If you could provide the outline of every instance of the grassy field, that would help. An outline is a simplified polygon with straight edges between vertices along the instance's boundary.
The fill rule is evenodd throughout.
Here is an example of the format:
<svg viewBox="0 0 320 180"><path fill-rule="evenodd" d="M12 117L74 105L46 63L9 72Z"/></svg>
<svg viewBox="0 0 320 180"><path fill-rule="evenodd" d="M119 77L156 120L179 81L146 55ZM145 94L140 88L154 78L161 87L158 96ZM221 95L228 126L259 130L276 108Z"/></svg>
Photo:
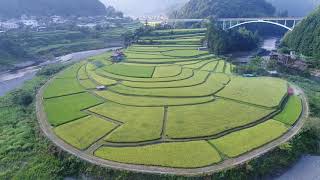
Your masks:
<svg viewBox="0 0 320 180"><path fill-rule="evenodd" d="M86 149L90 146L90 152L96 147L94 155L103 159L123 163L182 168L192 168L209 166L230 158L239 156L263 145L279 137L289 129L297 120L301 112L301 103L299 97L293 96L283 102L284 110L280 112L280 102L286 99L288 83L281 79L265 77L246 78L233 74L234 65L206 51L198 51L200 43L205 34L205 29L181 29L177 30L165 30L152 32L138 41L144 44L134 44L123 50L125 57L122 62L116 63L111 61L111 52L90 58L80 63L75 64L58 75L44 92L44 107L53 130L60 138L77 149L87 153ZM105 85L107 89L101 90L95 89L99 85Z"/></svg>
<svg viewBox="0 0 320 180"><path fill-rule="evenodd" d="M85 65L81 66L81 67L78 72L78 79L81 80L85 80L89 78L86 71L86 65Z"/></svg>
<svg viewBox="0 0 320 180"><path fill-rule="evenodd" d="M201 167L217 163L222 160L221 158L216 150L211 147L207 142L203 141L193 141L195 142L173 143L166 143L162 144L139 147L127 147L123 148L109 147L103 147L99 149L95 153L96 156L109 160L125 163L134 164L152 165L168 167L190 168Z"/></svg>
<svg viewBox="0 0 320 180"><path fill-rule="evenodd" d="M225 62L222 60L220 60L215 71L215 72L220 73L224 73Z"/></svg>
<svg viewBox="0 0 320 180"><path fill-rule="evenodd" d="M80 110L102 103L102 100L101 100L94 96L88 93L81 93L79 94L78 94L66 96L56 98L48 99L44 101L45 110L47 114L48 120L53 126L57 126L74 120L88 115Z"/></svg>
<svg viewBox="0 0 320 180"><path fill-rule="evenodd" d="M205 83L207 78L209 74L208 72L200 71L194 71L194 75L190 78L178 81L162 82L152 82L154 83L146 82L132 82L126 81L122 82L123 85L131 87L140 88L171 88L178 87L193 86L198 85L202 83Z"/></svg>
<svg viewBox="0 0 320 180"><path fill-rule="evenodd" d="M130 95L151 96L166 97L199 97L212 95L214 94L222 88L224 87L224 83L225 85L229 80L228 76L227 76L223 74L212 74L205 83L195 86L188 87L166 88L151 89L135 88L127 87L123 85L118 85L111 87L110 86L110 90L123 94Z"/></svg>
<svg viewBox="0 0 320 180"><path fill-rule="evenodd" d="M156 67L154 72L153 74L153 78L157 78L170 77L176 76L182 72L182 68L179 66L174 65L170 66L164 66Z"/></svg>
<svg viewBox="0 0 320 180"><path fill-rule="evenodd" d="M93 112L104 116L111 119L119 121L123 123L118 129L106 137L105 140L111 142L136 142L157 139L159 139L161 134L163 119L164 112L164 108L158 107L139 107L127 106L114 103L110 102L107 102L101 105L90 109Z"/></svg>
<svg viewBox="0 0 320 180"><path fill-rule="evenodd" d="M299 96L290 96L286 105L284 109L281 113L274 117L274 119L286 124L291 125L293 125L299 118L302 112L302 104L301 100Z"/></svg>
<svg viewBox="0 0 320 180"><path fill-rule="evenodd" d="M228 63L226 63L225 69L225 73L228 74L232 74L232 64Z"/></svg>
<svg viewBox="0 0 320 180"><path fill-rule="evenodd" d="M57 135L68 143L75 147L79 149L83 149L87 148L93 143L104 136L109 132L116 127L116 125L112 123L102 119L93 116L89 116L80 119L60 126L55 128L54 130Z"/></svg>
<svg viewBox="0 0 320 180"><path fill-rule="evenodd" d="M169 107L168 111L167 130L167 136L174 138L184 138L208 136L217 134L227 130L233 128L245 125L256 121L264 117L272 112L274 110L267 110L251 106L230 101L222 100L216 100L212 102L196 105L185 106Z"/></svg>
<svg viewBox="0 0 320 180"><path fill-rule="evenodd" d="M218 139L213 140L209 141L216 146L222 153L230 157L235 157L247 152L251 150L259 147L279 137L288 130L286 126L282 123L274 120L270 120L264 123L263 123L251 128L246 129L230 134Z"/></svg>
<svg viewBox="0 0 320 180"><path fill-rule="evenodd" d="M217 66L219 61L213 61L209 63L202 67L200 70L205 71L212 71L210 72L214 71Z"/></svg>
<svg viewBox="0 0 320 180"><path fill-rule="evenodd" d="M173 59L174 57L167 56L159 52L135 52L130 51L126 52L126 58L129 59L135 60L138 59L138 60L141 59L145 59L150 61L150 59L156 60L158 59L162 60L160 59Z"/></svg>
<svg viewBox="0 0 320 180"><path fill-rule="evenodd" d="M103 68L106 71L110 73L123 76L132 77L148 78L152 77L155 67L137 66L133 66L118 64L112 64L114 65L107 66Z"/></svg>
<svg viewBox="0 0 320 180"><path fill-rule="evenodd" d="M178 58L185 57L195 57L203 55L207 55L209 53L206 51L192 50L188 50L189 49L185 50L174 50L170 51L162 52L163 55L175 57L180 57Z"/></svg>
<svg viewBox="0 0 320 180"><path fill-rule="evenodd" d="M274 107L278 106L286 94L287 92L287 83L283 80L275 78L264 77L250 78L237 77L233 77L229 85L217 94L219 96L242 101L263 106L270 107Z"/></svg>
<svg viewBox="0 0 320 180"><path fill-rule="evenodd" d="M211 59L207 60L200 61L197 63L184 65L183 67L185 68L198 69L199 69L205 66L213 61L214 60Z"/></svg>
<svg viewBox="0 0 320 180"><path fill-rule="evenodd" d="M77 79L73 78L74 79L55 79L50 83L46 89L44 94L44 98L48 98L60 96L77 93L84 92L85 90L80 84Z"/></svg>
<svg viewBox="0 0 320 180"><path fill-rule="evenodd" d="M117 81L109 78L98 75L95 71L89 71L88 73L91 79L99 84L109 86L107 85L112 85L117 83Z"/></svg>
<svg viewBox="0 0 320 180"><path fill-rule="evenodd" d="M134 96L118 94L110 91L96 91L95 93L99 96L111 101L122 104L134 106L157 106L161 107L166 106L185 105L192 104L197 104L206 102L214 100L212 96L195 98L168 98L148 97Z"/></svg>
<svg viewBox="0 0 320 180"><path fill-rule="evenodd" d="M92 81L93 80L87 79L85 80L79 80L79 83L86 89L93 89L97 87L97 84Z"/></svg>
<svg viewBox="0 0 320 180"><path fill-rule="evenodd" d="M154 36L161 36L172 35L187 34L204 33L206 32L206 29L172 29L174 30L170 29L168 30L164 30L154 31L150 34Z"/></svg>
<svg viewBox="0 0 320 180"><path fill-rule="evenodd" d="M103 76L113 78L119 80L131 81L136 82L166 82L177 81L185 79L187 79L193 76L194 73L193 72L191 69L183 69L181 73L181 74L178 75L173 77L161 78L140 78L121 76L110 73L107 72L101 69L100 69L96 71L98 75L102 75Z"/></svg>
<svg viewBox="0 0 320 180"><path fill-rule="evenodd" d="M157 58L153 59L147 58L127 59L126 61L130 62L141 63L149 63L158 64L169 63L167 64L174 63L190 61L201 60L206 60L214 58L216 56L210 55L201 55L201 56L194 58L186 57L176 58L172 57L164 56L166 58Z"/></svg>
<svg viewBox="0 0 320 180"><path fill-rule="evenodd" d="M147 36L140 38L143 40L148 40L163 39L168 39L183 38L187 38L197 36L204 37L205 35L205 33L193 33L189 34L184 34L176 35L160 36Z"/></svg>
<svg viewBox="0 0 320 180"><path fill-rule="evenodd" d="M78 63L68 68L56 76L57 79L61 78L62 79L68 78L72 79L76 78L79 70L83 65L85 63Z"/></svg>

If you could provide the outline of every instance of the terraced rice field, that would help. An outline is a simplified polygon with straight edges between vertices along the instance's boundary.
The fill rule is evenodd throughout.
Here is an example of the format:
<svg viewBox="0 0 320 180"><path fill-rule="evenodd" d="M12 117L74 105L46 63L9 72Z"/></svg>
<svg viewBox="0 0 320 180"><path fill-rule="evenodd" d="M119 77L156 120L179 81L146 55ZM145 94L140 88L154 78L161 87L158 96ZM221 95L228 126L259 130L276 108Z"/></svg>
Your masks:
<svg viewBox="0 0 320 180"><path fill-rule="evenodd" d="M176 30L155 31L146 37L142 37L138 44L133 45L123 50L126 56L122 62L115 63L110 59L111 53L100 55L76 64L60 73L47 84L43 94L43 103L48 122L52 125L52 131L61 139L74 148L99 158L110 161L128 164L190 169L210 166L247 153L268 143L282 136L296 123L302 112L301 98L297 95L287 97L288 83L281 79L266 77L245 78L232 73L234 65L205 51L198 50L201 40L205 34L205 29L182 29ZM105 89L97 90L96 86L105 85Z"/></svg>

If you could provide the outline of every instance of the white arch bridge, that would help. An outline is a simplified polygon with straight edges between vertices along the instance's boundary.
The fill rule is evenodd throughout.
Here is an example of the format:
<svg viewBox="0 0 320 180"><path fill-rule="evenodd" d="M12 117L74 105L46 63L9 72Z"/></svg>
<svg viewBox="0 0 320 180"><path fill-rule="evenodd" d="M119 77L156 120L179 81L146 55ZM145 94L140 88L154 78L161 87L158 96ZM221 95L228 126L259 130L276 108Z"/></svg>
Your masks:
<svg viewBox="0 0 320 180"><path fill-rule="evenodd" d="M222 18L216 19L217 24L222 27L223 31L224 30L235 28L243 25L255 23L263 23L276 25L286 29L290 31L292 31L298 22L299 22L304 18L302 17L261 17L259 18ZM210 21L207 19L170 19L165 22L169 23L188 22L199 22Z"/></svg>

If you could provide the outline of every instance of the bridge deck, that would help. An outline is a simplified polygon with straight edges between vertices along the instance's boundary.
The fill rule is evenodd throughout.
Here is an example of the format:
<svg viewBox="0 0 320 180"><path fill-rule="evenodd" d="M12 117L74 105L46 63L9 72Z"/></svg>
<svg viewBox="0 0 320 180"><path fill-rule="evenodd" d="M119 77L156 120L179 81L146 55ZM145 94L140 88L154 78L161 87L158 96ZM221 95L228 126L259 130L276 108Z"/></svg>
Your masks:
<svg viewBox="0 0 320 180"><path fill-rule="evenodd" d="M260 17L256 18L219 18L215 20L220 21L255 21L260 20L277 21L299 21L303 19L303 17ZM171 22L195 22L208 21L208 19L169 19L166 21Z"/></svg>

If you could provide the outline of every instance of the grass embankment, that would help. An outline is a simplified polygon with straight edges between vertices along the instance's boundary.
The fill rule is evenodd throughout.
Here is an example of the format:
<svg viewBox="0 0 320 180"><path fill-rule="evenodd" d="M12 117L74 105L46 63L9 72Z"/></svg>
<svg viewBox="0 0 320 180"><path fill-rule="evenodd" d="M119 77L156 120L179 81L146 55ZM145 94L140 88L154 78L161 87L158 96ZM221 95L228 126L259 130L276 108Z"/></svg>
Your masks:
<svg viewBox="0 0 320 180"><path fill-rule="evenodd" d="M163 118L164 112L164 108L160 107L139 107L127 106L114 103L110 102L107 102L101 105L91 108L90 111L104 116L105 117L122 122L121 126L117 130L113 132L105 138L106 141L115 142L135 142L159 139L162 129Z"/></svg>
<svg viewBox="0 0 320 180"><path fill-rule="evenodd" d="M154 67L138 66L131 66L119 64L112 64L114 65L104 67L103 69L108 72L114 74L122 76L135 77L145 78L149 78L152 77L154 71Z"/></svg>
<svg viewBox="0 0 320 180"><path fill-rule="evenodd" d="M214 135L230 129L248 124L256 121L271 113L274 110L267 110L251 106L230 101L222 100L215 100L215 101L208 103L196 105L173 107L169 107L168 111L167 130L167 135L172 138L186 138L206 136Z"/></svg>
<svg viewBox="0 0 320 180"><path fill-rule="evenodd" d="M206 82L206 78L207 78L209 74L208 72L200 71L194 71L194 75L190 78L178 81L162 82L152 82L154 83L146 82L132 82L126 81L122 82L122 84L129 87L140 88L171 88L178 87L195 86Z"/></svg>
<svg viewBox="0 0 320 180"><path fill-rule="evenodd" d="M65 140L68 143L75 147L80 149L84 149L88 147L93 143L99 139L104 136L109 132L116 127L116 125L112 123L102 119L93 116L89 116L80 119L60 126L54 129L55 133L61 138Z"/></svg>
<svg viewBox="0 0 320 180"><path fill-rule="evenodd" d="M223 88L225 84L229 81L229 77L223 74L212 74L207 80L205 83L196 86L188 87L165 88L151 89L135 88L127 87L121 84L111 87L110 86L110 90L123 94L128 95L152 96L167 97L198 97L209 96L214 94L222 88Z"/></svg>
<svg viewBox="0 0 320 180"><path fill-rule="evenodd" d="M154 72L153 74L153 78L158 78L171 77L176 76L182 72L182 68L180 66L172 65L170 66L164 66L156 67Z"/></svg>
<svg viewBox="0 0 320 180"><path fill-rule="evenodd" d="M302 112L302 105L301 98L298 96L290 96L286 105L284 109L281 113L274 117L274 119L289 125L293 125L299 118Z"/></svg>
<svg viewBox="0 0 320 180"><path fill-rule="evenodd" d="M288 85L286 81L279 79L267 77L248 78L240 77L233 77L230 83L221 91L216 95L223 97L228 98L259 105L269 107L274 107L278 106L283 98L287 92Z"/></svg>
<svg viewBox="0 0 320 180"><path fill-rule="evenodd" d="M178 75L173 77L161 78L138 78L122 76L110 73L107 72L101 69L99 69L95 72L100 75L103 76L116 79L119 80L131 81L136 82L165 82L176 81L189 78L193 76L194 73L193 72L191 69L183 69L181 73L181 74Z"/></svg>
<svg viewBox="0 0 320 180"><path fill-rule="evenodd" d="M265 144L279 137L289 129L282 123L274 120L269 120L269 121L247 129L241 130L217 139L209 141L214 144L221 152L229 157L236 157L244 153L248 152Z"/></svg>
<svg viewBox="0 0 320 180"><path fill-rule="evenodd" d="M221 159L217 151L213 149L211 145L204 141L196 141L192 142L172 143L166 143L162 144L139 147L127 147L123 148L109 147L104 147L95 152L95 155L102 158L118 162L134 164L154 165L168 167L190 168L191 167L201 167L213 164L219 162Z"/></svg>
<svg viewBox="0 0 320 180"><path fill-rule="evenodd" d="M121 104L132 106L158 106L156 107L170 106L181 105L196 104L208 102L213 100L213 96L194 98L169 98L151 97L133 96L127 95L123 95L109 91L96 91L95 93L99 96L111 101Z"/></svg>
<svg viewBox="0 0 320 180"><path fill-rule="evenodd" d="M103 101L92 95L88 93L81 93L79 94L59 97L45 100L44 104L45 110L47 114L48 120L52 125L57 126L74 120L89 115L81 111L82 110L93 106L102 103Z"/></svg>

